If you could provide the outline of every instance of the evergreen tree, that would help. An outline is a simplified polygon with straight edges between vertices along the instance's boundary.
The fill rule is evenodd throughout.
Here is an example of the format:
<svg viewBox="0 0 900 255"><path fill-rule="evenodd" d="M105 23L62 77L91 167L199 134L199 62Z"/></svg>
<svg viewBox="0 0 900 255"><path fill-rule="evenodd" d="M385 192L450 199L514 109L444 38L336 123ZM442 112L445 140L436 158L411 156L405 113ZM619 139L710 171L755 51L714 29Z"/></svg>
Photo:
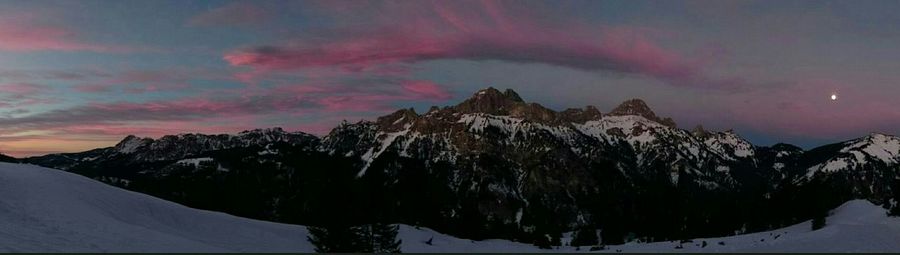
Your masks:
<svg viewBox="0 0 900 255"><path fill-rule="evenodd" d="M390 225L381 223L371 224L371 229L373 244L372 252L377 253L402 253L400 248L402 241L397 239L399 227L398 225Z"/></svg>
<svg viewBox="0 0 900 255"><path fill-rule="evenodd" d="M809 188L813 197L810 198L812 219L811 225L811 229L814 230L820 229L824 227L826 223L826 219L828 212L828 203L827 199L829 194L828 189L824 183L824 181L819 179L813 181L809 184Z"/></svg>
<svg viewBox="0 0 900 255"><path fill-rule="evenodd" d="M308 236L308 240L315 246L315 251L319 253L350 253L354 252L377 253L401 253L400 246L402 242L397 237L399 226L380 223L357 226L341 226L315 227L309 227L310 236Z"/></svg>
<svg viewBox="0 0 900 255"><path fill-rule="evenodd" d="M561 237L562 237L561 233L557 232L553 232L552 234L551 232L551 245L554 246L562 246L562 242Z"/></svg>
<svg viewBox="0 0 900 255"><path fill-rule="evenodd" d="M549 235L545 234L542 232L536 232L532 234L534 234L534 239L533 244L539 248L542 249L552 249L551 243L551 239Z"/></svg>
<svg viewBox="0 0 900 255"><path fill-rule="evenodd" d="M819 210L815 215L812 220L812 230L816 230L820 229L824 227L826 223L825 217L827 216L827 210Z"/></svg>
<svg viewBox="0 0 900 255"><path fill-rule="evenodd" d="M367 248L366 241L365 243L362 229L358 227L342 226L336 225L324 227L309 227L310 236L307 237L308 241L315 246L315 251L319 253L337 253L360 252L370 252L371 248Z"/></svg>
<svg viewBox="0 0 900 255"><path fill-rule="evenodd" d="M590 246L599 244L599 241L596 229L592 228L582 228L574 233L573 238L571 242L571 246Z"/></svg>
<svg viewBox="0 0 900 255"><path fill-rule="evenodd" d="M893 194L893 198L888 200L886 204L889 208L888 215L891 216L900 216L900 179L895 179L891 188Z"/></svg>
<svg viewBox="0 0 900 255"><path fill-rule="evenodd" d="M614 245L623 244L625 235L621 225L617 223L611 223L604 227L601 231L601 239L603 244L608 245Z"/></svg>

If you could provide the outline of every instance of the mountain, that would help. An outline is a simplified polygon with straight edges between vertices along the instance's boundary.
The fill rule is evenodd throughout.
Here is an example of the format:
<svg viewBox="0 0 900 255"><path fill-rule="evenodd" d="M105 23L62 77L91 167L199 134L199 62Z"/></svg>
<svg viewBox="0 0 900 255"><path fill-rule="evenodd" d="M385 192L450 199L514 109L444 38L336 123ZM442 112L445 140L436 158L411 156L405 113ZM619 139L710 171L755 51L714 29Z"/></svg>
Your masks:
<svg viewBox="0 0 900 255"><path fill-rule="evenodd" d="M803 166L805 173L792 181L800 183L808 182L815 177L820 176L831 178L837 177L841 179L857 182L853 193L864 196L885 193L884 188L887 183L881 183L886 179L894 179L897 175L896 167L900 161L900 138L883 134L875 133L865 137L837 144L816 149L809 154L820 154L828 155L821 158L807 159Z"/></svg>
<svg viewBox="0 0 900 255"><path fill-rule="evenodd" d="M741 190L741 173L755 168L755 147L732 132L709 132L699 136L675 127L674 121L657 117L643 101L635 99L626 101L608 114L602 114L593 106L556 112L535 103L526 103L514 92L489 88L477 92L470 98L455 106L431 110L421 115L407 108L373 121L340 125L322 140L321 150L333 155L357 157L362 161L357 176L379 182L379 186L398 194L427 190L426 187L404 187L403 183L435 183L427 188L441 187L433 193L453 195L436 198L434 194L422 195L448 202L424 211L438 215L450 215L447 221L433 224L461 228L478 221L470 218L490 218L497 229L534 225L549 225L564 229L597 223L616 217L666 205L680 206L676 215L646 215L651 219L679 221L706 207L696 202L720 200L725 204L734 197L726 194ZM641 208L618 208L622 211L602 209L629 203ZM709 221L713 215L700 215L695 221ZM416 208L409 208L410 216L423 214ZM430 173L422 177L412 177L422 172ZM459 229L450 233L474 231Z"/></svg>
<svg viewBox="0 0 900 255"><path fill-rule="evenodd" d="M300 132L286 132L281 128L247 130L236 135L221 134L217 135L191 134L169 135L157 139L141 138L132 135L125 138L113 147L99 149L78 153L53 154L41 157L29 158L35 163L42 165L51 165L57 168L65 170L78 165L90 164L99 161L119 159L124 159L135 162L168 161L182 159L212 151L257 146L265 146L276 143L285 143L305 149L312 149L317 146L318 138L312 135Z"/></svg>
<svg viewBox="0 0 900 255"><path fill-rule="evenodd" d="M305 226L282 224L246 219L220 213L193 209L149 196L116 188L81 176L31 165L0 163L0 180L4 180L3 191L0 196L0 252L283 252L313 252L313 246L305 240L308 232ZM900 219L887 217L882 209L866 201L857 200L848 202L834 210L825 228L815 231L809 231L809 221L778 230L727 237L694 239L681 245L676 242L632 243L606 247L608 252L619 250L625 252L665 252L670 251L693 252L887 252L900 250L900 246L895 240L900 239ZM398 237L402 240L402 252L576 252L575 247L563 246L550 250L541 250L533 245L502 240L473 241L453 237L425 228L401 225ZM565 243L570 242L570 234L566 233L561 239ZM589 251L586 246L579 251Z"/></svg>
<svg viewBox="0 0 900 255"><path fill-rule="evenodd" d="M76 173L119 186L198 208L226 212L240 216L300 224L320 224L331 221L389 221L429 227L456 236L476 239L501 238L530 242L535 238L574 230L596 228L604 229L609 244L635 239L668 240L758 231L786 226L808 219L816 212L811 208L832 208L856 197L889 205L900 152L896 136L876 135L805 151L792 145L755 146L732 131L709 131L699 127L690 131L679 128L671 118L659 117L640 99L627 100L604 115L594 105L557 111L523 100L515 91L486 88L455 106L433 107L423 114L405 108L372 121L344 122L322 138L278 129L248 131L235 135L181 135L152 139L130 136L115 146L80 153L58 154L29 158L23 161Z"/></svg>

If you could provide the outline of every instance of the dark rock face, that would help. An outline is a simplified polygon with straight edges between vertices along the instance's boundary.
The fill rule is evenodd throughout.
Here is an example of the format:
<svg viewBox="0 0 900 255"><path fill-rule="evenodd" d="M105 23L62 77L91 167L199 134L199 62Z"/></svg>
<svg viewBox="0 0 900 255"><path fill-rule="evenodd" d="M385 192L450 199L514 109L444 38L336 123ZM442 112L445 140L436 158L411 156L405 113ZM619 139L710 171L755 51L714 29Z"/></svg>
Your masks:
<svg viewBox="0 0 900 255"><path fill-rule="evenodd" d="M456 106L431 108L424 115L405 108L371 121L343 123L322 138L276 129L246 131L236 135L185 134L152 139L129 136L113 147L78 153L60 154L24 159L29 162L82 174L106 182L200 208L223 211L247 217L314 225L330 220L379 220L422 225L459 236L473 238L506 238L526 241L536 233L552 233L582 228L604 228L611 237L632 233L639 237L663 239L732 234L738 230L762 230L794 223L813 213L804 207L838 204L844 199L861 197L879 201L891 194L888 179L896 177L900 152L900 140L893 136L876 135L806 151L786 143L758 148L731 131L719 132L697 128L692 131L678 129L671 119L658 117L641 99L628 100L604 115L594 106L558 112L523 100L515 91L486 88ZM834 190L836 196L820 200L822 189Z"/></svg>
<svg viewBox="0 0 900 255"><path fill-rule="evenodd" d="M470 98L461 103L455 107L459 112L466 113L482 113L500 115L509 115L513 108L522 107L525 103L514 91L510 90L503 92L491 87L477 92Z"/></svg>
<svg viewBox="0 0 900 255"><path fill-rule="evenodd" d="M609 113L606 115L612 116L616 116L637 115L670 127L675 128L676 126L675 122L670 118L661 118L657 117L653 111L646 104L643 100L639 99L631 99L624 102L615 108Z"/></svg>
<svg viewBox="0 0 900 255"><path fill-rule="evenodd" d="M602 114L596 107L592 106L587 106L583 109L577 109L573 108L567 109L559 113L558 119L558 123L570 123L583 124L588 121L594 120L598 120L602 118Z"/></svg>

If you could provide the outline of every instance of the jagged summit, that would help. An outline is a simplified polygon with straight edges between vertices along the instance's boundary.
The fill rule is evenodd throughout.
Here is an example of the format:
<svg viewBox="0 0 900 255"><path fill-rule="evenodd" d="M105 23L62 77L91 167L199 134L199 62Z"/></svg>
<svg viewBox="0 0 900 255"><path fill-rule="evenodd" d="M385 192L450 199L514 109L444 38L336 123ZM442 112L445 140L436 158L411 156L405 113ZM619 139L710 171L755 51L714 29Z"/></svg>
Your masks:
<svg viewBox="0 0 900 255"><path fill-rule="evenodd" d="M413 108L407 108L398 110L391 114L379 117L376 122L378 126L384 129L393 131L397 130L401 130L409 123L411 123L416 120L419 116Z"/></svg>
<svg viewBox="0 0 900 255"><path fill-rule="evenodd" d="M606 115L613 116L633 115L642 116L649 119L654 119L658 117L655 114L643 100L639 99L629 99L620 104Z"/></svg>
<svg viewBox="0 0 900 255"><path fill-rule="evenodd" d="M675 122L670 118L659 118L642 99L629 99L622 103L607 114L607 116L627 116L631 115L636 116L640 116L667 126L674 127L676 126Z"/></svg>
<svg viewBox="0 0 900 255"><path fill-rule="evenodd" d="M265 128L249 130L242 131L238 133L239 135L252 134L257 134L278 133L288 133L282 129L284 128L278 127L274 127L272 128Z"/></svg>
<svg viewBox="0 0 900 255"><path fill-rule="evenodd" d="M508 89L504 92L502 92L490 86L489 88L478 91L471 97L455 107L458 111L465 113L477 113L500 114L507 114L510 109L514 107L525 103L515 91Z"/></svg>
<svg viewBox="0 0 900 255"><path fill-rule="evenodd" d="M141 138L134 135L128 135L121 141L114 146L115 150L121 153L127 154L136 151L138 147L139 147L148 142L153 140L149 138Z"/></svg>
<svg viewBox="0 0 900 255"><path fill-rule="evenodd" d="M524 102L519 95L515 91L511 89L507 89L502 92L497 89L492 87L490 87L480 90L473 94L472 98L478 99L485 98L501 98L517 102Z"/></svg>
<svg viewBox="0 0 900 255"><path fill-rule="evenodd" d="M594 120L598 120L602 118L602 113L594 106L590 105L583 108L585 109L570 108L558 113L558 117L560 121L564 122L577 123L582 124L588 121Z"/></svg>
<svg viewBox="0 0 900 255"><path fill-rule="evenodd" d="M582 109L572 108L558 112L547 108L537 103L527 103L512 89L501 90L491 87L477 91L470 98L457 105L449 108L452 113L471 114L485 114L515 117L546 124L584 123L588 121L601 119L604 115L594 106L589 105ZM670 118L659 118L642 99L629 99L604 116L627 116L631 115L643 117L669 127L676 127L675 122ZM379 118L378 124L391 124L383 122L382 118L395 120L400 118L397 111L390 115ZM447 107L443 109L432 107L425 116L442 111L446 113Z"/></svg>
<svg viewBox="0 0 900 255"><path fill-rule="evenodd" d="M470 98L452 108L456 112L464 114L480 113L493 115L497 115L517 117L543 123L549 123L554 121L558 118L556 112L541 105L536 103L526 103L513 89L507 89L503 92L492 87L478 91Z"/></svg>

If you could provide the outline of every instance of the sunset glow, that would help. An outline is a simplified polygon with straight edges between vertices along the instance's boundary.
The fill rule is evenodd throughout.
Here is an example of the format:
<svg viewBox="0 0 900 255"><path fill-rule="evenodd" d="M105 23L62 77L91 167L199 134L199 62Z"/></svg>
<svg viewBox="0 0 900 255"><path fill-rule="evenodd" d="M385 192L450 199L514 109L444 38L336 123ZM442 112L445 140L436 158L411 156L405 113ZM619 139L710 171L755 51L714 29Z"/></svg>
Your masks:
<svg viewBox="0 0 900 255"><path fill-rule="evenodd" d="M900 76L896 74L900 30L891 25L900 22L894 12L900 3L841 1L788 2L774 1L568 1L562 3L545 1L240 1L1 1L0 11L0 153L21 156L80 150L113 145L128 134L155 137L188 132L233 133L252 128L280 127L323 135L343 120L372 119L398 108L415 108L420 114L433 105L444 106L468 97L470 92L489 86L517 89L523 97L557 110L588 105L609 109L627 98L641 98L655 105L661 115L676 118L682 128L701 124L711 129L737 129L755 143L789 142L807 147L874 132L896 133L900 124ZM823 89L834 89L845 94L838 107L821 108ZM828 102L838 101L835 92Z"/></svg>

